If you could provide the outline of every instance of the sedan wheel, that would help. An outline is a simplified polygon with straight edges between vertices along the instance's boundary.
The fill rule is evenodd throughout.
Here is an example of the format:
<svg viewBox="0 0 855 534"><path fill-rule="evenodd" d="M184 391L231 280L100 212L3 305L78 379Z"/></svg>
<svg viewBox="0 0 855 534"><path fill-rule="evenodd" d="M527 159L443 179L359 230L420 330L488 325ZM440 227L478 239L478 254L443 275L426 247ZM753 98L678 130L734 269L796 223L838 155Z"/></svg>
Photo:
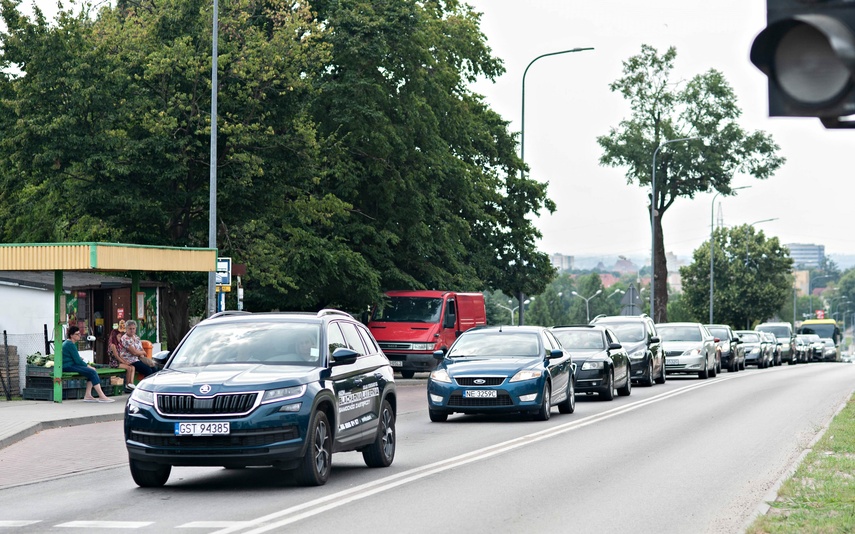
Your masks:
<svg viewBox="0 0 855 534"><path fill-rule="evenodd" d="M599 395L601 400L610 401L614 399L614 375L613 371L609 371L606 382L604 386L603 392Z"/></svg>
<svg viewBox="0 0 855 534"><path fill-rule="evenodd" d="M652 358L648 363L647 375L644 382L641 384L647 387L652 387L654 384Z"/></svg>
<svg viewBox="0 0 855 534"><path fill-rule="evenodd" d="M705 366L703 370L703 371L698 372L698 375L700 379L707 379L710 377L710 373L709 369L706 365L706 361Z"/></svg>
<svg viewBox="0 0 855 534"><path fill-rule="evenodd" d="M445 412L442 412L431 410L429 410L429 417L432 422L446 422L449 415Z"/></svg>
<svg viewBox="0 0 855 534"><path fill-rule="evenodd" d="M618 395L621 396L629 396L631 393L632 384L628 372L625 384L623 387L617 389ZM658 378L656 383L659 383ZM664 369L662 374L664 375Z"/></svg>
<svg viewBox="0 0 855 534"><path fill-rule="evenodd" d="M535 419L539 421L545 421L549 420L551 413L551 388L549 382L546 382L543 393L542 398L542 402L540 408L535 415Z"/></svg>
<svg viewBox="0 0 855 534"><path fill-rule="evenodd" d="M569 414L575 412L575 389L572 376L569 381L568 388L568 392L567 399L558 405L559 412L563 414Z"/></svg>

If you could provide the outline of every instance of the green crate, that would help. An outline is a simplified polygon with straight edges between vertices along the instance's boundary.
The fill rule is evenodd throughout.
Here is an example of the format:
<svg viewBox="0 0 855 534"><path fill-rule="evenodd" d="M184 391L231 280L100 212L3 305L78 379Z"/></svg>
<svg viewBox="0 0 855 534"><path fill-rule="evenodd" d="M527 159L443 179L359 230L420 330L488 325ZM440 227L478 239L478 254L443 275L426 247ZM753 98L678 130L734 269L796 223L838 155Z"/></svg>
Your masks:
<svg viewBox="0 0 855 534"><path fill-rule="evenodd" d="M32 365L27 365L26 376L39 377L53 377L54 370L53 367L47 367Z"/></svg>
<svg viewBox="0 0 855 534"><path fill-rule="evenodd" d="M53 388L24 388L22 397L27 400L41 400L54 401L54 392ZM85 388L72 388L62 390L62 400L74 400L83 399L85 394Z"/></svg>

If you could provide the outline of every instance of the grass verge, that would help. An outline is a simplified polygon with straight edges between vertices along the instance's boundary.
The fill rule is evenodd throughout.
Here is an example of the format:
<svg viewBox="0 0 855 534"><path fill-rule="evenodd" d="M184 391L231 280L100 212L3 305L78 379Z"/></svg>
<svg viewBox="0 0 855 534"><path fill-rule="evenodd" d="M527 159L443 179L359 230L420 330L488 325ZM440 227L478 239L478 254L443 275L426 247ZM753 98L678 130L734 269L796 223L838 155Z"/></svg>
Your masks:
<svg viewBox="0 0 855 534"><path fill-rule="evenodd" d="M824 436L818 441L791 478L782 484L776 501L770 504L770 508L766 515L757 518L746 530L746 534L774 534L789 533L810 534L855 533L855 397L852 397L832 421Z"/></svg>

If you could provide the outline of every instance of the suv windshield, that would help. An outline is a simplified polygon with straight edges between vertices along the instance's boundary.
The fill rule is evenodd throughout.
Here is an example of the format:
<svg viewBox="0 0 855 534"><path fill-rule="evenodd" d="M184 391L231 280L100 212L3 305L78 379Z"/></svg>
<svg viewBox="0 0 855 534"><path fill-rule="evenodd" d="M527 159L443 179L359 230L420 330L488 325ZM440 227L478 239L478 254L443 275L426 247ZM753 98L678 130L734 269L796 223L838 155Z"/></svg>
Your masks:
<svg viewBox="0 0 855 534"><path fill-rule="evenodd" d="M464 333L452 346L447 357L473 357L500 358L525 357L536 357L540 355L539 350L538 335L534 333L482 332Z"/></svg>
<svg viewBox="0 0 855 534"><path fill-rule="evenodd" d="M318 323L288 322L246 322L224 323L217 321L211 324L201 324L194 328L176 351L168 365L170 370L219 364L281 364L315 366L319 365L319 340L320 328Z"/></svg>
<svg viewBox="0 0 855 534"><path fill-rule="evenodd" d="M442 304L442 299L438 298L418 297L391 297L389 302L379 305L373 310L371 321L396 322L411 322L436 323L440 320Z"/></svg>
<svg viewBox="0 0 855 534"><path fill-rule="evenodd" d="M639 322L627 322L623 323L609 321L605 323L617 336L621 342L638 342L646 339L646 332L643 323Z"/></svg>

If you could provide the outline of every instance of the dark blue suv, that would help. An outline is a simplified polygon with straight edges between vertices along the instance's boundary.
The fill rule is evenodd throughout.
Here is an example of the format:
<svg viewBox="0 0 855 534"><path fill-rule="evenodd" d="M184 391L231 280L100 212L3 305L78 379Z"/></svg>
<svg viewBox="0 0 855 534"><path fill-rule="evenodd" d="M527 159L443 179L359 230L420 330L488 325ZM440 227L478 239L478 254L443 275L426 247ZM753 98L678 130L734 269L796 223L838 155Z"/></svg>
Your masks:
<svg viewBox="0 0 855 534"><path fill-rule="evenodd" d="M140 382L126 405L124 430L132 477L140 487L164 486L173 466L222 466L229 468L269 466L292 471L299 484L322 485L329 479L332 452L359 450L369 467L388 467L395 455L396 392L392 368L368 329L348 314L335 310L322 310L316 313L264 313L226 312L215 315L194 327L173 351L160 353L154 357L165 366L162 371Z"/></svg>

